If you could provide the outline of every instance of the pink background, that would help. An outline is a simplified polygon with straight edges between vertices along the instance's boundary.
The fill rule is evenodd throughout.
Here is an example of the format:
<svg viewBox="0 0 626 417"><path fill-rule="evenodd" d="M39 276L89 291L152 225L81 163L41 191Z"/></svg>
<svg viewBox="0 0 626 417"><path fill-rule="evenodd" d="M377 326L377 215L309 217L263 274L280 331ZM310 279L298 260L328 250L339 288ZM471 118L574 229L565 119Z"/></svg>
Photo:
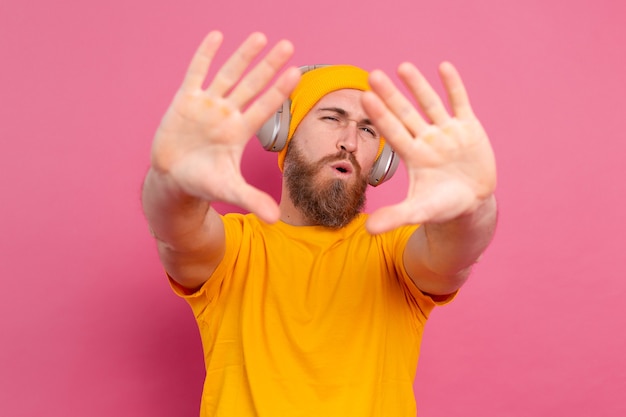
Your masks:
<svg viewBox="0 0 626 417"><path fill-rule="evenodd" d="M421 416L626 416L625 263L623 253L626 232L624 102L626 95L626 3L620 0L476 0L398 0L346 2L323 0L300 2L223 0L218 2L121 0L103 2L3 0L0 4L0 191L0 265L3 276L0 296L0 416L196 416L204 373L199 338L189 307L172 294L163 275L139 205L140 185L147 167L151 137L182 76L191 55L205 33L215 28L225 31L226 39L219 61L252 30L263 30L273 42L285 36L297 45L293 64L349 63L392 71L402 60L412 60L434 81L436 63L448 58L461 69L476 110L490 134L498 158L501 217L496 239L455 303L435 311L427 329L415 389ZM280 185L274 157L252 141L244 160L244 174L276 196ZM392 181L370 193L369 209L404 197L406 184L402 167Z"/></svg>

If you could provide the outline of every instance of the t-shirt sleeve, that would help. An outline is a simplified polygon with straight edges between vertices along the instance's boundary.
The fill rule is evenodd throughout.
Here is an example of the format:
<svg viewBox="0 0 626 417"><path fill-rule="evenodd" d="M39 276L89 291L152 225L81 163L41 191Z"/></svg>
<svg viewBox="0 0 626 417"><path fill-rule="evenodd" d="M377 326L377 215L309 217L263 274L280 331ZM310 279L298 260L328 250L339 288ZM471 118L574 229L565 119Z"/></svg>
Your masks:
<svg viewBox="0 0 626 417"><path fill-rule="evenodd" d="M419 225L401 227L391 233L391 242L392 246L389 250L393 257L393 262L402 284L407 292L412 296L426 318L435 306L441 306L449 303L454 299L458 291L448 295L440 296L433 296L420 290L408 274L405 267L403 258L404 254L404 250L410 237L418 229Z"/></svg>
<svg viewBox="0 0 626 417"><path fill-rule="evenodd" d="M237 257L237 249L241 240L243 224L243 217L239 215L229 215L221 216L224 223L226 240L224 257L218 265L213 273L201 287L194 291L191 291L183 287L168 276L169 283L174 293L187 301L190 305L196 317L202 314L207 305L211 303L215 298L219 296L225 280L229 277L228 271L230 271Z"/></svg>

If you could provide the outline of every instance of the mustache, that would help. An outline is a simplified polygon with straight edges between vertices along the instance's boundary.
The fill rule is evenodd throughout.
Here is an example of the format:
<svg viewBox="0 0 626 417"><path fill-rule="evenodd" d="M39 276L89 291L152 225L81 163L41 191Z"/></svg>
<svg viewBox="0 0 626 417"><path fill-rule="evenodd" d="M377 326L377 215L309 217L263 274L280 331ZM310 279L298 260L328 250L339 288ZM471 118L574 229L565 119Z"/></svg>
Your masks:
<svg viewBox="0 0 626 417"><path fill-rule="evenodd" d="M334 154L328 155L320 159L318 162L319 165L323 165L334 162L348 160L353 166L356 172L361 172L361 167L356 158L353 154L343 150L341 150Z"/></svg>

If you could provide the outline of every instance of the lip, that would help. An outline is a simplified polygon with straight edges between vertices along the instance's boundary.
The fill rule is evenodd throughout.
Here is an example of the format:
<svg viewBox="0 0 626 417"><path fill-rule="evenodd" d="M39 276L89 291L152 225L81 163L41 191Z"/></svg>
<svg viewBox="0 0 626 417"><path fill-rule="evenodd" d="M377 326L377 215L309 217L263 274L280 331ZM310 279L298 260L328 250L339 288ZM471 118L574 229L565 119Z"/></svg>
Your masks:
<svg viewBox="0 0 626 417"><path fill-rule="evenodd" d="M349 161L343 160L342 161L338 161L331 164L330 166L334 171L337 175L344 176L349 176L353 173L354 169L352 165Z"/></svg>

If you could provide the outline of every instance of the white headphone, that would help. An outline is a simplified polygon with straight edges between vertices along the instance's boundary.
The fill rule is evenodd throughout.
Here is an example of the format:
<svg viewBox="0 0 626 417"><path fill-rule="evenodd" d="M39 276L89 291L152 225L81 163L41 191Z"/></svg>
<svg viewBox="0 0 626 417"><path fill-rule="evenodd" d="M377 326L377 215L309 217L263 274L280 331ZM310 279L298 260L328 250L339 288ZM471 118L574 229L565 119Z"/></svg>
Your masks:
<svg viewBox="0 0 626 417"><path fill-rule="evenodd" d="M263 124L257 133L257 137L265 150L276 152L280 152L285 146L287 142L289 129L291 118L290 110L292 101L288 99L284 102L279 110ZM395 172L399 164L399 159L391 147L385 142L382 152L374 163L369 178L369 185L376 186L391 178ZM319 64L300 67L301 73L328 66L328 65Z"/></svg>

